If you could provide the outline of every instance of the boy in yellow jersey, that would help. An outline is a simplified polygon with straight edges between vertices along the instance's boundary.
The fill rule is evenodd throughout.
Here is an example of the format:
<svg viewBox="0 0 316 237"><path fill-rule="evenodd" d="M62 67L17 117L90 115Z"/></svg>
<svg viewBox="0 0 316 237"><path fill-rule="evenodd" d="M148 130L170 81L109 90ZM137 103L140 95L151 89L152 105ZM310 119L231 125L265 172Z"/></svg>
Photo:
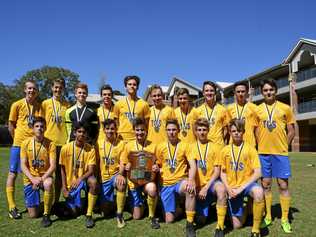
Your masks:
<svg viewBox="0 0 316 237"><path fill-rule="evenodd" d="M189 146L191 151L190 158L197 160L197 173L196 177L197 189L197 195L196 208L198 219L203 224L205 223L209 213L209 207L216 197L217 199L217 203L216 207L217 213L217 224L214 236L216 237L220 237L224 236L224 224L227 208L226 201L227 201L225 185L219 180L220 172L220 161L221 145L214 143L212 143L208 140L209 124L206 118L200 118L195 123L195 133L197 137L197 141Z"/></svg>
<svg viewBox="0 0 316 237"><path fill-rule="evenodd" d="M244 142L243 135L245 131L244 122L243 120L233 119L229 125L229 130L233 143L225 146L221 153L221 179L224 184L228 194L228 203L230 216L231 216L234 229L239 228L243 225L243 202L244 196L251 196L253 199L253 223L251 235L253 237L260 237L260 225L264 209L264 200L263 189L256 181L261 177L261 168L258 154L254 147Z"/></svg>
<svg viewBox="0 0 316 237"><path fill-rule="evenodd" d="M174 221L176 212L176 195L185 196L185 206L187 219L186 230L186 236L192 237L196 236L196 233L193 224L195 213L195 184L196 164L195 160L188 156L189 152L187 143L181 142L178 137L178 133L181 131L177 120L173 119L174 120L167 120L166 125L166 132L168 137L167 141L159 144L157 148L157 162L161 168L160 173L160 183L161 185L160 194L165 214L165 219L166 223L170 223Z"/></svg>
<svg viewBox="0 0 316 237"><path fill-rule="evenodd" d="M150 116L150 111L149 106L146 102L137 96L137 91L139 87L140 82L140 78L137 76L128 76L124 78L124 84L126 89L127 95L125 98L117 102L115 108L114 113L115 118L118 119L119 127L118 131L119 135L123 138L124 142L129 142L127 141L135 140L135 134L133 130L133 122L135 119L137 117L145 119L147 124Z"/></svg>
<svg viewBox="0 0 316 237"><path fill-rule="evenodd" d="M242 119L245 121L245 128L244 141L254 147L256 147L255 129L258 125L257 112L257 107L256 105L252 103L247 101L247 100L249 96L249 86L247 82L242 81L234 84L235 103L232 104L227 107L228 114L230 119L235 119L233 118Z"/></svg>
<svg viewBox="0 0 316 237"><path fill-rule="evenodd" d="M65 86L65 80L61 78L53 79L52 88L51 86L52 92L52 98L47 99L42 102L42 112L46 122L46 126L45 137L51 140L56 146L56 159L55 182L55 204L59 201L61 186L61 179L59 161L59 156L62 145L66 144L67 138L67 133L65 121L65 113L69 105L63 98L63 93Z"/></svg>
<svg viewBox="0 0 316 237"><path fill-rule="evenodd" d="M152 100L154 104L150 109L149 129L148 130L148 140L152 141L154 143L159 144L159 143L167 141L166 126L166 120L175 118L174 110L169 106L164 104L163 101L163 93L162 88L158 85L153 85L150 89L150 95Z"/></svg>
<svg viewBox="0 0 316 237"><path fill-rule="evenodd" d="M288 147L294 137L294 129L295 119L290 106L276 100L277 86L273 79L265 79L261 85L261 92L264 98L264 102L258 106L259 125L256 132L258 144L258 152L260 156L263 177L262 180L262 185L265 191L266 215L262 225L262 227L270 225L272 222L271 210L272 202L272 194L271 190L272 178L277 178L280 195L280 201L282 213L281 225L283 230L287 233L291 233L292 229L288 219L288 215L290 206L290 199L291 199L288 187L288 180L291 175L291 171L288 153Z"/></svg>
<svg viewBox="0 0 316 237"><path fill-rule="evenodd" d="M33 128L34 136L23 141L21 145L21 168L24 175L24 185L25 203L30 217L35 218L39 216L40 196L39 189L44 189L44 209L43 218L41 224L44 228L49 226L53 223L50 219L50 211L53 200L53 175L56 165L56 147L50 140L44 137L45 126L45 119L41 117L35 117L33 123Z"/></svg>
<svg viewBox="0 0 316 237"><path fill-rule="evenodd" d="M88 191L88 206L86 214L86 227L91 229L94 225L94 221L92 218L92 211L97 199L97 179L93 176L96 163L96 156L94 148L90 144L86 143L87 137L87 126L79 122L74 124L74 132L75 140L64 145L61 150L59 164L61 165L62 191L66 201L66 206L70 209L72 216L77 216L83 205L81 198L81 191Z"/></svg>
<svg viewBox="0 0 316 237"><path fill-rule="evenodd" d="M216 99L216 95L217 87L215 83L210 81L205 81L203 84L203 94L206 101L196 109L194 115L194 120L197 120L199 118L205 118L208 120L210 127L208 138L210 142L219 144L223 147L226 141L227 133L228 116L226 108L218 103L217 103Z"/></svg>
<svg viewBox="0 0 316 237"><path fill-rule="evenodd" d="M191 143L196 141L193 131L194 117L195 108L192 107L190 103L190 97L188 89L184 88L180 88L177 92L178 103L179 105L175 110L175 115L178 122L180 126L180 131L179 138L182 142Z"/></svg>
<svg viewBox="0 0 316 237"><path fill-rule="evenodd" d="M99 128L98 137L98 141L103 141L105 137L103 122L108 119L114 119L114 108L115 106L112 101L113 95L113 91L111 86L106 84L107 85L103 85L100 90L100 94L103 100L103 104L98 108L97 113L99 121Z"/></svg>
<svg viewBox="0 0 316 237"><path fill-rule="evenodd" d="M123 152L124 146L123 141L119 140L117 134L117 125L115 120L111 119L106 119L103 123L102 127L104 127L105 137L102 141L99 138L98 147L99 161L101 180L102 181L101 188L100 201L102 202L101 207L103 211L108 213L108 211L113 209L114 195L114 189L116 189L117 220L117 224L118 228L123 228L125 224L123 217L123 213L125 202L126 179L124 176L124 167L120 161L121 153Z"/></svg>
<svg viewBox="0 0 316 237"><path fill-rule="evenodd" d="M13 103L11 106L9 118L9 127L8 127L10 134L13 139L13 144L10 151L10 164L9 171L6 184L6 190L7 198L9 209L9 217L13 219L18 219L22 217L17 208L14 197L15 187L15 181L19 172L21 172L20 165L20 151L21 143L28 138L33 136L32 124L35 116L41 116L40 105L37 101L38 89L35 81L31 80L26 80L24 88L25 98L19 100Z"/></svg>
<svg viewBox="0 0 316 237"><path fill-rule="evenodd" d="M147 184L140 186L128 179L129 197L133 211L133 219L140 219L143 214L143 209L142 207L144 203L142 193L147 194L147 201L149 214L149 218L151 222L151 228L156 229L161 228L157 218L155 218L155 213L157 202L157 185L153 182L148 182ZM156 154L156 144L153 143L147 140L147 122L142 118L135 118L133 128L134 128L136 140L131 141L126 144L123 152L121 156L121 161L125 166L125 170L129 173L131 170L131 162L129 159L129 155L131 152L144 151ZM159 172L159 167L157 164L153 164L152 168L152 172Z"/></svg>

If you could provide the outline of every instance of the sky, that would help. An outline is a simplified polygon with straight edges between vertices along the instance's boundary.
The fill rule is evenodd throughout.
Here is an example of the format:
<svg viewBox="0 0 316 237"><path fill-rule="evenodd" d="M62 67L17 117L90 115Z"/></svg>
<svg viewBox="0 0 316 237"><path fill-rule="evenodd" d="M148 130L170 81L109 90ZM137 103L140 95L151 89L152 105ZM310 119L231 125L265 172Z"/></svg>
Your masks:
<svg viewBox="0 0 316 237"><path fill-rule="evenodd" d="M268 68L282 63L300 38L316 39L315 14L316 1L310 0L295 1L291 0L266 1L252 0L237 1L185 0L97 0L93 1L75 0L56 0L52 1L34 0L23 1L15 0L8 0L0 2L0 82L11 84L27 72L45 65L63 67L79 74L81 81L89 84L89 93L98 93L101 78L106 78L106 82L111 84L113 88L124 92L123 78L128 75L138 75L141 79L139 94L142 96L147 86L152 84L169 85L174 75L197 85L201 85L204 80L234 82L248 77Z"/></svg>

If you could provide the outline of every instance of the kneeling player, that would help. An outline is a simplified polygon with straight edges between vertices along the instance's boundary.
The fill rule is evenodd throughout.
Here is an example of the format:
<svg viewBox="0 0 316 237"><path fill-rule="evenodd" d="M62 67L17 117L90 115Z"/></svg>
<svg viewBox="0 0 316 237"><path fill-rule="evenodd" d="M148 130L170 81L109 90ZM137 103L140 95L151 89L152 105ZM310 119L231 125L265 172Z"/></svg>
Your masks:
<svg viewBox="0 0 316 237"><path fill-rule="evenodd" d="M244 196L248 195L252 197L254 201L253 206L253 224L251 236L260 236L260 223L262 218L264 207L263 188L255 182L261 177L261 170L260 163L257 151L250 145L243 142L244 126L244 121L242 120L233 119L230 123L229 128L233 143L227 146L222 150L221 161L221 178L227 190L229 197L228 203L229 205L229 211L231 215L234 228L239 228L242 226L243 206L243 202Z"/></svg>
<svg viewBox="0 0 316 237"><path fill-rule="evenodd" d="M103 123L104 130L105 134L105 138L99 141L98 147L99 151L98 153L100 157L99 163L100 163L100 171L102 181L100 198L101 200L101 207L104 212L113 209L114 193L114 189L116 189L117 218L117 222L118 228L123 228L125 224L123 217L123 213L125 202L126 179L123 175L124 171L124 167L122 164L120 167L120 157L124 147L124 141L118 140L117 131L117 126L115 120L111 119L106 119Z"/></svg>
<svg viewBox="0 0 316 237"><path fill-rule="evenodd" d="M128 179L129 193L129 198L130 198L133 210L133 219L140 219L143 214L143 208L142 208L144 200L143 201L142 193L147 194L147 200L149 216L151 222L151 226L154 230L160 228L160 226L157 218L155 218L155 211L157 203L157 187L154 182L150 182L142 186L140 186ZM147 125L145 120L141 118L135 118L133 126L135 133L136 140L131 141L126 144L123 152L121 158L122 162L125 166L126 171L130 172L131 164L129 160L129 156L130 152L145 151L155 154L156 152L156 145L153 143L147 140ZM157 164L152 165L152 172L159 172L159 168Z"/></svg>
<svg viewBox="0 0 316 237"><path fill-rule="evenodd" d="M160 174L161 178L160 182L162 187L160 193L165 215L165 221L169 223L173 222L175 218L176 208L176 195L185 196L185 204L187 220L186 233L187 236L196 236L193 224L195 213L195 181L196 165L195 160L188 156L189 151L188 148L188 144L180 141L178 135L180 128L177 120L167 120L166 125L166 130L168 141L160 144L157 149L157 154L158 162L161 167L161 171Z"/></svg>
<svg viewBox="0 0 316 237"><path fill-rule="evenodd" d="M70 209L73 215L78 215L83 206L81 198L81 191L89 189L88 198L88 206L86 216L86 227L91 229L94 225L94 222L92 218L92 213L97 197L96 193L97 183L96 178L93 176L96 163L95 149L86 142L87 136L87 128L79 122L75 124L74 129L75 140L63 146L61 150L60 159L62 183L62 190L63 194L66 199L66 204Z"/></svg>
<svg viewBox="0 0 316 237"><path fill-rule="evenodd" d="M56 154L55 156L56 147L51 141L44 137L44 133L46 124L44 119L40 117L35 117L33 124L33 130L34 136L23 141L21 147L21 168L24 174L24 190L26 207L27 207L30 218L35 218L39 216L40 194L39 189L44 189L44 210L42 222L42 227L48 227L53 223L50 219L50 211L53 199L53 180L52 176L56 166Z"/></svg>
<svg viewBox="0 0 316 237"><path fill-rule="evenodd" d="M204 224L209 212L209 207L213 201L217 198L217 203L216 207L217 213L217 224L215 232L215 237L224 236L224 222L227 208L226 201L226 190L224 184L219 180L220 170L220 161L219 159L222 146L211 142L208 140L209 124L206 118L200 118L195 123L194 129L198 140L190 146L191 153L190 157L197 160L197 169L198 171L196 177L198 198L196 204L197 215L199 220Z"/></svg>

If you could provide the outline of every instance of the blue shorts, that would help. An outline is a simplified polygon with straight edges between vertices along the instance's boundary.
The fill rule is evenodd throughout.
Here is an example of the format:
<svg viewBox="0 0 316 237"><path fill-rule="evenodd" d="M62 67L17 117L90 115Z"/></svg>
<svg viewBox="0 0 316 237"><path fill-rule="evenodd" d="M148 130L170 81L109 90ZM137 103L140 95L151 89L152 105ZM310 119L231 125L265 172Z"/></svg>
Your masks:
<svg viewBox="0 0 316 237"><path fill-rule="evenodd" d="M12 173L19 173L21 172L20 161L20 147L16 146L12 146L10 150L10 164L9 171Z"/></svg>
<svg viewBox="0 0 316 237"><path fill-rule="evenodd" d="M128 193L129 198L130 202L130 204L133 208L135 207L139 207L143 205L144 203L144 198L142 192L143 194L143 186L141 186L134 189L129 190Z"/></svg>
<svg viewBox="0 0 316 237"><path fill-rule="evenodd" d="M27 208L38 207L40 204L40 189L34 189L32 188L32 184L29 184L25 186L24 187L25 204Z"/></svg>
<svg viewBox="0 0 316 237"><path fill-rule="evenodd" d="M254 182L255 183L252 183L245 188L242 193L240 193L237 197L232 199L228 199L228 206L230 215L233 216L241 217L243 214L244 210L243 205L244 197L250 195L250 193L254 187L261 187L258 183Z"/></svg>
<svg viewBox="0 0 316 237"><path fill-rule="evenodd" d="M215 188L214 188L216 183L219 182L221 183L221 181L217 180L213 182L209 188L205 200L196 199L196 210L197 216L203 216L207 217L209 214L209 208L212 202L216 200L216 197Z"/></svg>
<svg viewBox="0 0 316 237"><path fill-rule="evenodd" d="M114 175L111 179L101 184L100 200L102 203L105 202L113 202L114 200L114 192L116 181L116 175Z"/></svg>
<svg viewBox="0 0 316 237"><path fill-rule="evenodd" d="M287 179L291 177L291 173L290 162L288 156L276 155L261 155L263 154L259 155L259 156L261 164L262 176L264 178L278 178Z"/></svg>
<svg viewBox="0 0 316 237"><path fill-rule="evenodd" d="M182 182L182 180L173 185L167 186L162 186L160 190L160 195L164 210L164 212L169 212L174 213L176 210L176 195L179 194L180 194L180 189Z"/></svg>
<svg viewBox="0 0 316 237"><path fill-rule="evenodd" d="M85 192L89 191L87 189L87 185L85 181L81 181L77 188L76 189L69 192L69 196L67 197L65 202L68 207L72 209L79 208L81 208L83 205L81 198L81 190L84 190Z"/></svg>

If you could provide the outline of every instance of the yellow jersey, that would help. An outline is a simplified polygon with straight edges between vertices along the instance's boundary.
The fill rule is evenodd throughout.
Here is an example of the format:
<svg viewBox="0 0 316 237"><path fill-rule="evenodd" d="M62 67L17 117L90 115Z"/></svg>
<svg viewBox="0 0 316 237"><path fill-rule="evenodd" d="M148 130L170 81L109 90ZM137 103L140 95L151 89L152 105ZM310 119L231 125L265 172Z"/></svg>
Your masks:
<svg viewBox="0 0 316 237"><path fill-rule="evenodd" d="M157 144L167 141L166 126L166 121L169 119L175 119L175 114L173 109L169 106L165 105L161 110L156 109L153 105L150 109L150 117L148 131L148 135L147 139Z"/></svg>
<svg viewBox="0 0 316 237"><path fill-rule="evenodd" d="M98 142L101 141L103 141L105 139L105 135L103 123L106 119L115 119L114 110L115 105L112 105L110 109L110 110L106 108L102 105L98 108L97 113L97 114L99 121L99 127L98 138Z"/></svg>
<svg viewBox="0 0 316 237"><path fill-rule="evenodd" d="M259 157L256 149L247 143L243 143L239 146L232 144L230 144L224 147L221 152L221 170L225 172L227 176L227 182L229 186L233 188L237 188L243 185L248 182L251 176L253 175L254 169L261 169Z"/></svg>
<svg viewBox="0 0 316 237"><path fill-rule="evenodd" d="M56 147L53 142L46 138L41 142L36 142L34 136L23 141L21 145L21 152L20 154L21 160L27 160L27 166L30 172L33 177L42 177L50 167L50 160L56 160ZM23 180L24 186L32 183L25 174Z"/></svg>
<svg viewBox="0 0 316 237"><path fill-rule="evenodd" d="M201 143L197 141L194 143L190 144L189 148L190 154L190 158L196 160L197 162L196 185L199 188L201 188L208 183L210 179L214 172L214 167L216 166L220 166L220 155L222 147L223 146L213 143L209 142L205 144L201 144Z"/></svg>
<svg viewBox="0 0 316 237"><path fill-rule="evenodd" d="M41 116L41 108L40 103L36 102L32 105L28 103L27 102L25 98L24 98L15 102L11 105L9 117L9 121L14 122L16 123L16 127L14 132L13 145L14 146L21 146L21 144L24 140L33 136L33 131L31 126L32 118L35 116Z"/></svg>
<svg viewBox="0 0 316 237"><path fill-rule="evenodd" d="M286 128L287 124L294 124L295 120L294 115L290 107L290 106L279 101L277 101L272 105L267 105L263 103L258 106L258 117L259 121L258 132L258 154L268 154L281 155L288 156L288 144Z"/></svg>
<svg viewBox="0 0 316 237"><path fill-rule="evenodd" d="M223 146L224 146L224 138L223 129L228 125L229 121L227 111L225 107L220 104L216 104L212 110L206 103L205 103L201 105L195 110L194 119L195 121L200 118L205 118L209 121L210 129L208 134L208 138L210 142L219 144Z"/></svg>
<svg viewBox="0 0 316 237"><path fill-rule="evenodd" d="M121 160L124 165L127 165L125 164L129 163L129 154L130 152L143 151L141 150L149 152L155 155L156 153L156 148L157 148L156 144L155 144L150 141L146 140L144 144L144 147L143 145L138 143L137 140L134 140L127 142L125 146L121 155ZM134 189L138 186L130 180L128 180L128 185L130 189Z"/></svg>
<svg viewBox="0 0 316 237"><path fill-rule="evenodd" d="M46 122L46 126L45 137L46 137L52 141L58 146L60 146L64 145L67 141L68 135L66 127L65 118L65 114L70 105L66 101L62 100L58 100L52 98L48 99L47 99L42 102L42 112Z"/></svg>
<svg viewBox="0 0 316 237"><path fill-rule="evenodd" d="M195 108L193 108L186 114L181 111L180 107L177 107L175 110L175 115L180 127L179 139L183 142L190 143L195 142L196 139L194 133L193 129L194 123L195 119L194 121Z"/></svg>
<svg viewBox="0 0 316 237"><path fill-rule="evenodd" d="M149 119L150 115L150 109L148 103L141 99L133 100L129 100L126 96L125 98L117 102L113 112L114 112L114 117L119 120L118 121L119 125L118 132L121 137L122 137L124 141L128 141L135 140L135 134L134 132L132 123L134 118L139 117L146 119Z"/></svg>
<svg viewBox="0 0 316 237"><path fill-rule="evenodd" d="M86 143L83 148L75 146L75 141L73 141L66 144L62 147L60 155L59 164L65 168L66 178L66 185L69 189L73 181L80 177L87 172L90 165L96 165L96 158L95 149L90 144Z"/></svg>
<svg viewBox="0 0 316 237"><path fill-rule="evenodd" d="M166 142L160 143L157 147L157 163L161 167L160 172L160 182L162 186L167 186L175 184L188 176L188 160L192 158L188 155L189 151L187 143L180 141L177 145L173 146L170 142Z"/></svg>
<svg viewBox="0 0 316 237"><path fill-rule="evenodd" d="M253 146L254 147L256 147L255 129L258 125L257 112L257 106L251 102L247 102L244 106L241 106L236 103L230 104L227 108L228 113L229 121L236 118L239 119L243 119L245 122L245 132L243 136L244 141ZM232 143L232 139L230 139L230 143Z"/></svg>
<svg viewBox="0 0 316 237"><path fill-rule="evenodd" d="M122 141L118 141L113 144L112 144L104 139L103 141L98 140L98 145L99 165L102 182L105 182L109 180L115 175L119 172L120 161L121 153L123 152L124 146L124 142Z"/></svg>

